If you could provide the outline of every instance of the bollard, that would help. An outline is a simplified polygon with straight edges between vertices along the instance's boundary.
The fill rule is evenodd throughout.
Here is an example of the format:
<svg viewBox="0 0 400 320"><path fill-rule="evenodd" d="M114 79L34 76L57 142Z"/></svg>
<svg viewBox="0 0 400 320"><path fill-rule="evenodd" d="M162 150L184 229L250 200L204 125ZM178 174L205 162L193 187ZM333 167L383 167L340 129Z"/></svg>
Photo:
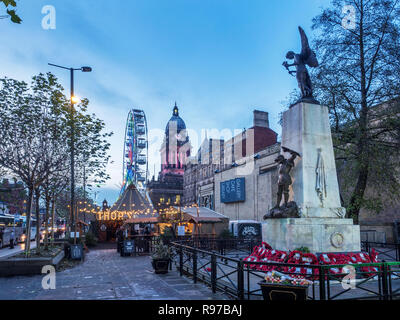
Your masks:
<svg viewBox="0 0 400 320"><path fill-rule="evenodd" d="M179 254L179 264L180 276L183 276L183 251L182 247L180 247Z"/></svg>
<svg viewBox="0 0 400 320"><path fill-rule="evenodd" d="M193 282L196 283L197 283L197 252L195 248L193 251Z"/></svg>
<svg viewBox="0 0 400 320"><path fill-rule="evenodd" d="M244 300L244 276L243 263L242 259L240 259L237 264L237 296L238 300Z"/></svg>
<svg viewBox="0 0 400 320"><path fill-rule="evenodd" d="M216 285L217 277L217 272L216 257L213 253L211 256L211 282L212 292L215 293L216 293L216 289L217 283Z"/></svg>

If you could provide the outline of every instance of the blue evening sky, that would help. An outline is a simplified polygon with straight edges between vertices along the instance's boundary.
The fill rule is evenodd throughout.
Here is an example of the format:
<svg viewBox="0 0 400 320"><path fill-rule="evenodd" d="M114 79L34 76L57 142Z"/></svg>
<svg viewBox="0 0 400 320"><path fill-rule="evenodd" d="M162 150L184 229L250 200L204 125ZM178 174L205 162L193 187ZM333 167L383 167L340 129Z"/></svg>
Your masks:
<svg viewBox="0 0 400 320"><path fill-rule="evenodd" d="M122 153L126 115L131 108L142 108L146 112L149 128L152 132L149 169L151 174L159 171L160 159L158 151L162 141L161 134L172 113L173 104L177 100L181 116L192 131L191 138L196 152L204 133L202 129L230 130L247 128L252 125L252 112L254 108L270 112L270 126L280 134L281 130L277 120L282 109L281 103L298 84L281 65L288 50L299 51L301 46L297 26L301 25L312 40L311 19L321 12L321 8L329 5L329 0L138 0L84 0L76 1L54 0L31 0L19 2L18 12L24 21L20 26L1 19L0 75L28 81L33 74L50 71L56 74L68 93L69 87L69 72L47 66L47 62L76 67L87 65L94 67L92 73L77 73L75 83L76 95L90 99L90 110L106 121L107 130L115 133L111 140L111 152L113 163L108 168L112 179L103 187L97 200L101 202L105 196L110 203L115 202L122 177ZM56 8L56 30L46 30L42 29L42 7L50 4Z"/></svg>

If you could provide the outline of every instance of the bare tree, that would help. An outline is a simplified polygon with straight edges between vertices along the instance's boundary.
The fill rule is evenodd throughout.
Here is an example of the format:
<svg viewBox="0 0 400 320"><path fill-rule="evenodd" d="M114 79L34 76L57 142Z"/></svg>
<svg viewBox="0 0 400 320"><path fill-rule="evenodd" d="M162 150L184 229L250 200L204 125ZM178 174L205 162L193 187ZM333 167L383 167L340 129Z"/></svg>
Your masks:
<svg viewBox="0 0 400 320"><path fill-rule="evenodd" d="M357 224L360 209L364 207L379 210L379 197L373 198L364 197L367 184L379 186L391 195L398 194L399 185L396 175L398 164L392 158L398 156L399 139L391 139L399 129L399 104L397 99L400 91L399 63L400 55L399 0L332 0L332 6L313 19L313 28L318 31L314 45L322 65L314 73L318 99L324 104L330 107L334 142L339 168L342 167L346 174L342 176L343 197L346 205L348 214Z"/></svg>

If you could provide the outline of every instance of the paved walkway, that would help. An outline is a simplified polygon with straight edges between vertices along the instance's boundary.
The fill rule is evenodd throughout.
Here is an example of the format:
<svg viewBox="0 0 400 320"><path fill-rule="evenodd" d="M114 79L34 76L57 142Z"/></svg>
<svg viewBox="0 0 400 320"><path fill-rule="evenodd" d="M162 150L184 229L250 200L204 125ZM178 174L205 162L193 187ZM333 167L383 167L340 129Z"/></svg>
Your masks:
<svg viewBox="0 0 400 320"><path fill-rule="evenodd" d="M25 250L25 244L23 243L19 243L21 244L15 245L13 249L8 248L10 247L5 247L1 249L0 250L0 259L3 259L21 252ZM34 241L32 241L30 245L31 250L32 249L36 248L36 242Z"/></svg>
<svg viewBox="0 0 400 320"><path fill-rule="evenodd" d="M93 250L86 255L85 262L77 267L56 273L56 290L43 290L41 284L43 276L0 278L0 299L4 300L25 299L50 300L72 300L77 299L82 300L107 299L120 300L213 300L228 299L223 294L212 294L211 290L203 284L193 284L191 280L181 276L174 270L165 275L158 275L154 273L151 264L151 258L147 256L137 257L121 257L115 249Z"/></svg>

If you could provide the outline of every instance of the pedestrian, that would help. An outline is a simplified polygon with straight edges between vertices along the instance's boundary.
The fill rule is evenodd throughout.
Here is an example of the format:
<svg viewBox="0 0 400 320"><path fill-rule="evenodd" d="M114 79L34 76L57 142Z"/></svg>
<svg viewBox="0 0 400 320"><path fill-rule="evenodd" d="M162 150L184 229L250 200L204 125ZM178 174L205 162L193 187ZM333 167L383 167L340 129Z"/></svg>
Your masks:
<svg viewBox="0 0 400 320"><path fill-rule="evenodd" d="M10 236L10 249L14 249L14 245L15 237L14 230L12 230Z"/></svg>
<svg viewBox="0 0 400 320"><path fill-rule="evenodd" d="M122 250L123 236L123 232L122 227L120 227L117 232L116 236L117 240L117 252L120 252Z"/></svg>

